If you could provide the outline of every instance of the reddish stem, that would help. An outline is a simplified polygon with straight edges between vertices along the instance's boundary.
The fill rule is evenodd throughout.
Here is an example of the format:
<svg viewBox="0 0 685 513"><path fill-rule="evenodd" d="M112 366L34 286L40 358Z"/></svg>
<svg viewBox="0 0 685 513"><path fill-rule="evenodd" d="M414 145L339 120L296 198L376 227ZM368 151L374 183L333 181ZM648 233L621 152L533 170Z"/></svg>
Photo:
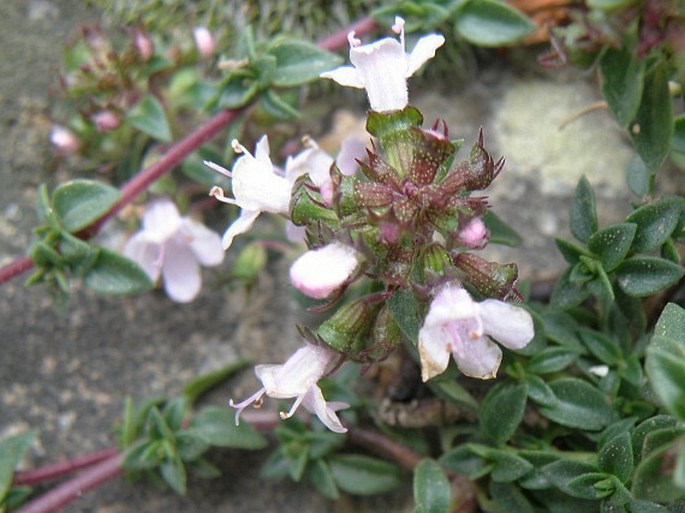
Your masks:
<svg viewBox="0 0 685 513"><path fill-rule="evenodd" d="M103 460L78 476L60 485L22 507L15 513L53 513L58 511L86 492L113 478L122 472L122 456L118 453Z"/></svg>
<svg viewBox="0 0 685 513"><path fill-rule="evenodd" d="M326 50L337 50L343 48L348 45L347 37L350 32L355 32L356 37L364 36L374 31L378 26L377 22L372 17L366 17L356 22L348 28L332 35L321 39L317 41L317 46Z"/></svg>
<svg viewBox="0 0 685 513"><path fill-rule="evenodd" d="M93 465L118 454L117 448L109 448L97 452L51 464L35 469L16 472L13 481L13 485L34 485L44 481L58 478L75 471L80 470Z"/></svg>
<svg viewBox="0 0 685 513"><path fill-rule="evenodd" d="M348 426L348 436L351 442L353 443L390 458L406 469L412 471L415 467L424 457L403 445L391 439L378 431L352 426Z"/></svg>
<svg viewBox="0 0 685 513"><path fill-rule="evenodd" d="M34 262L28 257L21 257L0 268L0 284L1 284L15 277L20 275L34 266Z"/></svg>
<svg viewBox="0 0 685 513"><path fill-rule="evenodd" d="M243 109L221 111L173 146L156 162L136 175L123 186L121 190L122 197L110 210L91 225L78 234L82 238L89 238L96 234L102 225L143 192L154 182L179 164L191 153L213 137L221 130L230 124L242 113Z"/></svg>

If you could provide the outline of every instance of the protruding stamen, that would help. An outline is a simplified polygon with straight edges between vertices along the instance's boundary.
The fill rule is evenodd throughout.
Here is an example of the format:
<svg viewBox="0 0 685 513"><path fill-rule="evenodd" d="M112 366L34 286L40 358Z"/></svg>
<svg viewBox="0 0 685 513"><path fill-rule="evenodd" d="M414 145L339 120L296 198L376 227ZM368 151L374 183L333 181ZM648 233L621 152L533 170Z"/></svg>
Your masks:
<svg viewBox="0 0 685 513"><path fill-rule="evenodd" d="M405 20L399 16L396 16L394 25L391 27L393 31L400 36L400 40L403 50L405 47L405 43L404 30Z"/></svg>
<svg viewBox="0 0 685 513"><path fill-rule="evenodd" d="M355 37L355 31L351 31L347 36L348 42L351 48L353 48L357 47L361 45L361 40Z"/></svg>
<svg viewBox="0 0 685 513"><path fill-rule="evenodd" d="M209 195L222 202L235 205L237 204L236 200L226 197L222 188L218 186L214 186L209 192Z"/></svg>
<svg viewBox="0 0 685 513"><path fill-rule="evenodd" d="M231 143L231 146L235 153L249 153L249 152L237 139L233 139Z"/></svg>
<svg viewBox="0 0 685 513"><path fill-rule="evenodd" d="M204 160L203 163L208 167L213 170L218 172L230 178L232 178L232 173L227 169L211 161Z"/></svg>

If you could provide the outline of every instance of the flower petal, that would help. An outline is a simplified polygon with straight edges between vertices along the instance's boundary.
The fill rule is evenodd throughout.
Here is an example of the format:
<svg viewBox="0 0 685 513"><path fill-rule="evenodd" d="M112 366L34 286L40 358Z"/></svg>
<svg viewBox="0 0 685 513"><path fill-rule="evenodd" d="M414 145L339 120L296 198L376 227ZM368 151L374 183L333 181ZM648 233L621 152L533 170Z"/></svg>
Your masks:
<svg viewBox="0 0 685 513"><path fill-rule="evenodd" d="M338 68L321 74L320 77L331 79L343 86L358 88L364 88L365 86L358 71L354 67L348 66L342 66Z"/></svg>
<svg viewBox="0 0 685 513"><path fill-rule="evenodd" d="M179 212L175 204L171 201L167 199L158 199L149 204L143 216L143 229L148 233L150 237L161 243L168 239L177 231L181 221Z"/></svg>
<svg viewBox="0 0 685 513"><path fill-rule="evenodd" d="M260 213L259 210L252 211L243 209L240 214L240 215L228 228L224 234L222 240L222 245L224 250L229 249L235 236L249 231Z"/></svg>
<svg viewBox="0 0 685 513"><path fill-rule="evenodd" d="M350 176L354 174L358 167L357 160L362 160L367 156L366 152L366 148L363 142L356 137L352 136L348 136L342 141L340 151L336 159L336 164L343 175Z"/></svg>
<svg viewBox="0 0 685 513"><path fill-rule="evenodd" d="M259 161L247 153L238 159L232 170L232 191L237 204L244 209L253 211L258 210L274 213L286 214L289 212L292 184L282 176L278 176L271 165Z"/></svg>
<svg viewBox="0 0 685 513"><path fill-rule="evenodd" d="M534 337L534 324L531 316L524 308L515 306L498 300L490 299L478 304L483 324L483 331L494 338L501 344L506 347L512 349L520 349L526 346Z"/></svg>
<svg viewBox="0 0 685 513"><path fill-rule="evenodd" d="M201 286L201 278L199 265L192 251L185 245L180 244L174 241L170 241L165 245L164 252L164 257L162 267L162 274L165 290L167 294L172 300L183 303L192 301L199 293Z"/></svg>
<svg viewBox="0 0 685 513"><path fill-rule="evenodd" d="M424 322L424 326L439 326L448 323L473 318L477 316L478 311L477 306L466 290L459 285L454 283L450 283L442 288L436 295L431 303L429 310Z"/></svg>
<svg viewBox="0 0 685 513"><path fill-rule="evenodd" d="M462 343L452 345L452 352L458 367L461 372L467 376L482 379L491 379L495 378L502 359L502 351L495 343L486 336L483 336L475 339L468 339Z"/></svg>
<svg viewBox="0 0 685 513"><path fill-rule="evenodd" d="M359 264L358 253L352 248L338 242L334 242L315 250L308 251L299 257L290 268L290 276L292 284L305 295L317 299L322 299L327 297L337 289L341 287L352 274Z"/></svg>
<svg viewBox="0 0 685 513"><path fill-rule="evenodd" d="M303 399L302 403L308 411L314 413L325 426L332 431L338 433L346 433L348 429L344 427L331 405L327 404L319 387L315 385L308 390ZM340 406L340 403L335 403L335 406Z"/></svg>
<svg viewBox="0 0 685 513"><path fill-rule="evenodd" d="M406 78L407 62L407 57L400 42L393 38L385 38L374 43L350 49L350 59L356 68L366 89L371 109L379 112L401 110L408 104L408 94Z"/></svg>
<svg viewBox="0 0 685 513"><path fill-rule="evenodd" d="M150 239L148 232L140 231L131 237L126 244L123 251L124 256L136 262L148 275L154 283L159 278L161 267L161 257L162 246L158 243Z"/></svg>
<svg viewBox="0 0 685 513"><path fill-rule="evenodd" d="M436 50L444 44L445 39L442 35L436 34L429 34L419 39L408 58L406 73L407 78L411 76L427 61L435 56Z"/></svg>
<svg viewBox="0 0 685 513"><path fill-rule="evenodd" d="M255 159L261 163L266 165L272 168L272 162L270 158L270 150L269 143L267 135L263 135L255 145Z"/></svg>
<svg viewBox="0 0 685 513"><path fill-rule="evenodd" d="M224 258L224 253L222 245L221 237L215 232L198 222L188 218L183 218L182 230L190 237L188 244L199 263L204 266L215 266L221 264Z"/></svg>
<svg viewBox="0 0 685 513"><path fill-rule="evenodd" d="M419 332L419 344L418 346L420 358L422 375L422 380L425 382L446 370L449 363L450 351L450 339L444 329L437 327L433 328L424 326Z"/></svg>

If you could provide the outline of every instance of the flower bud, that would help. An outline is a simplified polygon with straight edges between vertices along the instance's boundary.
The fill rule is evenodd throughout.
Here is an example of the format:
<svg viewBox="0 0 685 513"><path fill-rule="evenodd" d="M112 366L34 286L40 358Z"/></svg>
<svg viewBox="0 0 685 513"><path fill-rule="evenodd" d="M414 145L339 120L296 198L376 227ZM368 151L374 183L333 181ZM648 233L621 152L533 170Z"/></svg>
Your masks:
<svg viewBox="0 0 685 513"><path fill-rule="evenodd" d="M115 114L112 111L106 110L95 113L91 118L96 127L99 132L104 133L114 130L119 127L121 123L121 119Z"/></svg>
<svg viewBox="0 0 685 513"><path fill-rule="evenodd" d="M446 269L452 267L452 263L447 252L443 246L439 244L432 244L424 250L423 256L424 268L440 275L444 275Z"/></svg>
<svg viewBox="0 0 685 513"><path fill-rule="evenodd" d="M486 297L494 297L503 300L515 298L521 300L520 294L514 287L518 274L517 266L513 263L503 265L498 263L490 262L478 256L468 253L460 253L453 257L453 263L467 275L466 281L482 294Z"/></svg>
<svg viewBox="0 0 685 513"><path fill-rule="evenodd" d="M354 249L339 242L334 242L318 249L307 251L294 262L290 269L290 276L293 286L309 297L317 299L323 299L329 296L346 285L357 268L359 264L360 255Z"/></svg>
<svg viewBox="0 0 685 513"><path fill-rule="evenodd" d="M201 56L205 58L209 58L214 54L216 47L215 41L209 30L205 27L196 27L193 31L193 35L196 46Z"/></svg>
<svg viewBox="0 0 685 513"><path fill-rule="evenodd" d="M292 189L292 196L290 202L290 218L293 223L298 226L305 226L320 221L327 223L335 223L338 219L334 211L326 207L322 201L318 201L314 196L316 196L315 187L308 175L302 175L296 181Z"/></svg>
<svg viewBox="0 0 685 513"><path fill-rule="evenodd" d="M317 333L318 337L330 347L346 355L351 359L357 361L364 361L364 355L373 340L371 327L381 306L379 303L370 304L367 298L363 297L352 301L340 307L334 315L319 326Z"/></svg>
<svg viewBox="0 0 685 513"><path fill-rule="evenodd" d="M489 237L488 236L487 228L481 218L475 217L468 222L458 233L458 242L465 247L473 249L481 249L486 245Z"/></svg>
<svg viewBox="0 0 685 513"><path fill-rule="evenodd" d="M72 131L64 127L55 124L52 129L50 136L51 143L62 153L67 154L73 154L77 153L81 146L81 141Z"/></svg>
<svg viewBox="0 0 685 513"><path fill-rule="evenodd" d="M467 191L482 190L487 188L498 175L501 171L504 165L504 161L502 158L495 162L488 152L484 149L483 142L483 134L482 129L479 132L478 140L473 146L468 158L459 162L455 168L450 171L444 181L442 182L441 187L452 193Z"/></svg>
<svg viewBox="0 0 685 513"><path fill-rule="evenodd" d="M154 54L154 44L152 40L146 34L139 30L136 30L134 36L134 43L135 47L143 61L147 62L151 59Z"/></svg>

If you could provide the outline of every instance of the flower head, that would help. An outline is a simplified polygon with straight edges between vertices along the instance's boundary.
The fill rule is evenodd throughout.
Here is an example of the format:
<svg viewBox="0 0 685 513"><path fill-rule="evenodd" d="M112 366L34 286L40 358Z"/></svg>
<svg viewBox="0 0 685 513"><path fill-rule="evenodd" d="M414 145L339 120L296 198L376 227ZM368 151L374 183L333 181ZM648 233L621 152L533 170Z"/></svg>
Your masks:
<svg viewBox="0 0 685 513"><path fill-rule="evenodd" d="M392 30L400 35L399 41L394 38L385 38L370 44L362 45L360 40L355 38L352 31L348 36L350 47L350 60L354 67L344 66L322 74L321 77L333 79L341 85L366 89L371 109L379 112L400 110L408 105L407 79L415 73L424 63L435 55L435 51L445 42L444 36L437 34L430 34L421 38L410 53L405 52L404 20L396 16Z"/></svg>
<svg viewBox="0 0 685 513"><path fill-rule="evenodd" d="M295 398L295 402L288 412L281 412L281 418L285 419L291 417L300 405L316 415L326 427L339 434L348 431L342 424L335 412L349 406L345 403L337 402L326 402L317 382L324 374L337 354L326 348L309 344L297 350L283 365L259 365L255 367L255 373L264 386L254 394L242 402L235 404L231 398L229 405L236 409L236 425L239 421L240 415L245 408L254 403L258 403L264 394L270 397L281 399Z"/></svg>
<svg viewBox="0 0 685 513"><path fill-rule="evenodd" d="M193 36L195 44L201 56L205 58L209 58L214 54L216 47L216 43L210 31L206 27L198 26L193 29Z"/></svg>
<svg viewBox="0 0 685 513"><path fill-rule="evenodd" d="M222 263L224 255L219 235L210 230L200 223L187 217L181 217L175 205L170 200L160 199L150 204L143 217L143 228L129 239L123 251L125 256L138 263L154 282L162 275L165 290L171 299L178 302L188 302L193 300L199 292L201 285L200 266L214 266Z"/></svg>
<svg viewBox="0 0 685 513"><path fill-rule="evenodd" d="M473 300L465 289L456 284L448 284L438 292L431 303L430 308L419 334L419 349L423 382L443 372L448 367L450 352L454 358L460 371L467 376L482 379L489 379L495 377L502 358L501 350L490 337L494 338L502 345L511 349L519 349L524 347L533 339L534 331L532 318L526 310L498 300L490 299L478 303Z"/></svg>
<svg viewBox="0 0 685 513"><path fill-rule="evenodd" d="M317 299L326 298L336 290L343 286L359 265L359 254L354 249L339 242L334 242L320 248L308 251L299 257L290 268L290 276L292 284L305 295Z"/></svg>
<svg viewBox="0 0 685 513"><path fill-rule="evenodd" d="M247 232L252 226L258 215L262 212L277 213L287 215L289 211L292 183L278 174L270 159L268 139L265 134L256 144L254 157L237 141L233 141L234 151L245 154L237 159L231 172L212 162L204 162L207 166L227 176L232 179L232 190L235 198L226 198L221 187L215 187L210 191L210 195L223 202L237 205L242 209L239 218L228 228L223 237L223 249L228 249L236 235Z"/></svg>

